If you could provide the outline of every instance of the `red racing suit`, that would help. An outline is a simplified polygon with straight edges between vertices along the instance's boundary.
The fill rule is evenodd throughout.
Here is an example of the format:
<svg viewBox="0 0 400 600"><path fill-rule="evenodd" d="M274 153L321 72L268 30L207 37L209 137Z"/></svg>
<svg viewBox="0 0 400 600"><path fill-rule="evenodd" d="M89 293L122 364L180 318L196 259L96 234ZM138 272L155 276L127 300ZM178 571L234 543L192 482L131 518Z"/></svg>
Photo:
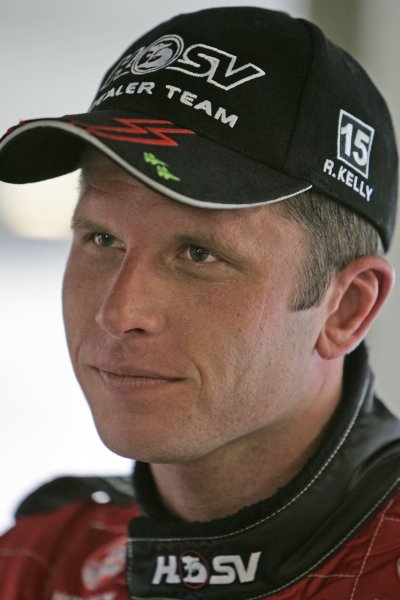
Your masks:
<svg viewBox="0 0 400 600"><path fill-rule="evenodd" d="M16 526L0 539L0 600L174 600L400 600L400 422L374 397L372 376L368 368L365 349L363 345L348 358L345 369L343 398L320 447L301 473L272 497L226 518L204 523L184 523L166 512L157 494L148 465L137 463L133 477L90 478L61 478L42 487L23 502L17 514Z"/></svg>

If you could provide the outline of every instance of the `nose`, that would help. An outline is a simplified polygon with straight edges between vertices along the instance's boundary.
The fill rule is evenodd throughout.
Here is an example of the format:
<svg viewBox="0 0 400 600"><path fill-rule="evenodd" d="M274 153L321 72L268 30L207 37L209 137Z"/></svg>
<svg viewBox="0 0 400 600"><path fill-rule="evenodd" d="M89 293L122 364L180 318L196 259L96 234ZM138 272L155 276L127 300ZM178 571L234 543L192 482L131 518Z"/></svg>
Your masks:
<svg viewBox="0 0 400 600"><path fill-rule="evenodd" d="M96 321L100 328L113 337L118 338L123 338L134 335L149 336L159 335L165 327L165 318L163 308L165 294L159 277L144 264L140 264L136 261L125 258L117 273L113 275L106 289L104 298L96 314Z"/></svg>

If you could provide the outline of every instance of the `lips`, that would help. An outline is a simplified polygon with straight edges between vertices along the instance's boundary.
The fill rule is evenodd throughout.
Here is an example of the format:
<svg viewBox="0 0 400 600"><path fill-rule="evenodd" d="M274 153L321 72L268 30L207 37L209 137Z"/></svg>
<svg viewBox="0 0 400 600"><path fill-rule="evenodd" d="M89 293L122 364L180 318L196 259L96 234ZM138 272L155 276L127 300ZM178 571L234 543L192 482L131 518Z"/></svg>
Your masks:
<svg viewBox="0 0 400 600"><path fill-rule="evenodd" d="M154 389L161 386L175 383L184 380L180 377L173 377L168 374L145 369L138 369L129 367L125 367L90 365L93 370L106 387L115 389L120 391L135 392Z"/></svg>
<svg viewBox="0 0 400 600"><path fill-rule="evenodd" d="M134 378L147 378L154 379L173 380L182 379L182 377L173 376L167 373L144 369L130 367L116 366L96 364L92 364L91 367L99 371L113 375L121 377Z"/></svg>

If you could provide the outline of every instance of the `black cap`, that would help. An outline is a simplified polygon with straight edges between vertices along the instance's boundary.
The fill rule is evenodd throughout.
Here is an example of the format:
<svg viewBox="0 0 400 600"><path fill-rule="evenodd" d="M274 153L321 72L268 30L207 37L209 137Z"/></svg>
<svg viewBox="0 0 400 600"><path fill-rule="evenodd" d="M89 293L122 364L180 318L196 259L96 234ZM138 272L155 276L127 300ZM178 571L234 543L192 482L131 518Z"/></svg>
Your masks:
<svg viewBox="0 0 400 600"><path fill-rule="evenodd" d="M88 112L82 114L21 122L0 140L0 179L14 183L34 182L67 173L79 167L85 143L92 144L158 192L180 202L206 208L241 208L279 201L314 187L368 219L379 231L386 249L389 245L394 227L397 191L397 152L391 119L384 100L361 66L344 51L329 41L315 25L279 12L253 7L211 8L178 16L157 27L132 44L106 74Z"/></svg>

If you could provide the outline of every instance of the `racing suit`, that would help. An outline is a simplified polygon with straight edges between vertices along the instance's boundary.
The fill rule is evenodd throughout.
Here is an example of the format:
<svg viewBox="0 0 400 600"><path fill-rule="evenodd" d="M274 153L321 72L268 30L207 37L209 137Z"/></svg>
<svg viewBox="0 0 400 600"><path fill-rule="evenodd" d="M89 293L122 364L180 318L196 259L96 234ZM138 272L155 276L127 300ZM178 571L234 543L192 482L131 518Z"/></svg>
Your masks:
<svg viewBox="0 0 400 600"><path fill-rule="evenodd" d="M0 541L0 600L138 600L142 599L229 600L400 600L400 423L374 396L372 375L368 367L366 348L362 345L346 359L342 400L320 447L301 472L287 485L270 498L229 517L205 523L185 523L166 512L157 494L148 466L137 462L134 477L88 478L61 478L42 487L23 502L18 511L16 525Z"/></svg>

